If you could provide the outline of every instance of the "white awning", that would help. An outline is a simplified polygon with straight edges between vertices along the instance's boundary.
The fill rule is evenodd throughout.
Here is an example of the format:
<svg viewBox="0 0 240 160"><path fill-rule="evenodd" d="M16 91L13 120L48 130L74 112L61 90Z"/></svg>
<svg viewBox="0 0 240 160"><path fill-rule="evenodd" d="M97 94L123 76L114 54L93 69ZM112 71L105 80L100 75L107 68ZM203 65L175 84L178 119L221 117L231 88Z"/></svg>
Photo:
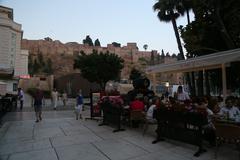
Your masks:
<svg viewBox="0 0 240 160"><path fill-rule="evenodd" d="M196 57L194 58L190 58L186 60L182 60L167 64L161 64L148 67L146 70L147 73L151 73L170 72L185 72L196 71L205 69L205 70L209 69L220 68L222 64L226 64L235 61L240 61L240 48L238 49L231 50L220 52L218 52L211 54L203 56Z"/></svg>

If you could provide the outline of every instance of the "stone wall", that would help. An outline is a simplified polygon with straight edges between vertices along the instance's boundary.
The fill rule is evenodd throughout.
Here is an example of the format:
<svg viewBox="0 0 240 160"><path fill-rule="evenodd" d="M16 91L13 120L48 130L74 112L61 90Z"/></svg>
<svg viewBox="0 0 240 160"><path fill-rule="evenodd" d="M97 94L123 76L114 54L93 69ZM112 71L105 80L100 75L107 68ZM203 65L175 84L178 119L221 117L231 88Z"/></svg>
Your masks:
<svg viewBox="0 0 240 160"><path fill-rule="evenodd" d="M29 54L34 55L32 56L37 56L38 52L43 54L45 58L50 58L53 62L54 77L60 77L67 74L72 73L79 73L79 71L73 69L74 57L74 55L79 54L81 50L82 51L83 51L87 54L91 54L93 49L98 50L98 52L105 52L109 51L110 53L114 53L123 58L125 62L124 66L125 66L123 70L122 69L121 77L124 78L128 78L130 72L133 67L140 68L140 64L138 60L141 56L149 60L151 56L151 52L149 51L139 51L136 43L127 43L127 45L122 47L114 47L114 46L110 44L105 47L98 47L79 44L76 42L69 42L64 44L57 40L53 41L51 39L41 40L31 40L23 39L22 42L22 49L26 49L29 50ZM157 51L155 51L154 54L157 54Z"/></svg>

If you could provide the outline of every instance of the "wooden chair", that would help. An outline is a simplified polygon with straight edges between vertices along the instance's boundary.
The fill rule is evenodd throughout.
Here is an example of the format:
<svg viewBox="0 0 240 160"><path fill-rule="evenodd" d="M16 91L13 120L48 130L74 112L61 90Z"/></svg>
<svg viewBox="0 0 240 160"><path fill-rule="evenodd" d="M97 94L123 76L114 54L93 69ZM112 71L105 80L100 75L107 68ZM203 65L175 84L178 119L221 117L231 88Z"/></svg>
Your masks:
<svg viewBox="0 0 240 160"><path fill-rule="evenodd" d="M236 144L238 148L239 152L239 160L240 158L240 126L232 124L222 123L216 123L215 121L216 134L216 144L215 157L217 160L217 154L219 147L219 145L225 143L232 144Z"/></svg>
<svg viewBox="0 0 240 160"><path fill-rule="evenodd" d="M146 121L146 116L144 111L140 110L132 110L131 112L130 110L130 115L129 119L130 123L130 126L133 127L133 123L136 122L142 123Z"/></svg>

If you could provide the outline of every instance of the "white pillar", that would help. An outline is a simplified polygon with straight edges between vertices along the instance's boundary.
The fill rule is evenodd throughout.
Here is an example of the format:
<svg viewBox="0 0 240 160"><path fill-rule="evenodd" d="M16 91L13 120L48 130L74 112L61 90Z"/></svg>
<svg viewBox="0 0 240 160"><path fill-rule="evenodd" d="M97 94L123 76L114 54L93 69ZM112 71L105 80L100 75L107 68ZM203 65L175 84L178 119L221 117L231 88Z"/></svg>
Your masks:
<svg viewBox="0 0 240 160"><path fill-rule="evenodd" d="M153 90L156 95L156 73L152 73L153 85Z"/></svg>
<svg viewBox="0 0 240 160"><path fill-rule="evenodd" d="M225 64L221 64L222 72L222 85L223 95L224 103L226 98L227 95L227 91L226 78L226 69Z"/></svg>
<svg viewBox="0 0 240 160"><path fill-rule="evenodd" d="M203 67L203 94L205 97L206 93L206 82L205 73L205 69Z"/></svg>

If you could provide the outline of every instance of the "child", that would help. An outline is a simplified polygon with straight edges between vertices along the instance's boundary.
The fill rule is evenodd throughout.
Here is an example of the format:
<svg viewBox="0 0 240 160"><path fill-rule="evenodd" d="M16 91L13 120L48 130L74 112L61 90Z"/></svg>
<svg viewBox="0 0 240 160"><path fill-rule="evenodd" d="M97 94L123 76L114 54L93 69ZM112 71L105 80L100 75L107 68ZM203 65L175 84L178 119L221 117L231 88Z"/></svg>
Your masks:
<svg viewBox="0 0 240 160"><path fill-rule="evenodd" d="M80 89L77 97L76 100L75 115L76 113L76 120L80 119L78 118L82 119L82 115L81 115L83 103L83 97Z"/></svg>

